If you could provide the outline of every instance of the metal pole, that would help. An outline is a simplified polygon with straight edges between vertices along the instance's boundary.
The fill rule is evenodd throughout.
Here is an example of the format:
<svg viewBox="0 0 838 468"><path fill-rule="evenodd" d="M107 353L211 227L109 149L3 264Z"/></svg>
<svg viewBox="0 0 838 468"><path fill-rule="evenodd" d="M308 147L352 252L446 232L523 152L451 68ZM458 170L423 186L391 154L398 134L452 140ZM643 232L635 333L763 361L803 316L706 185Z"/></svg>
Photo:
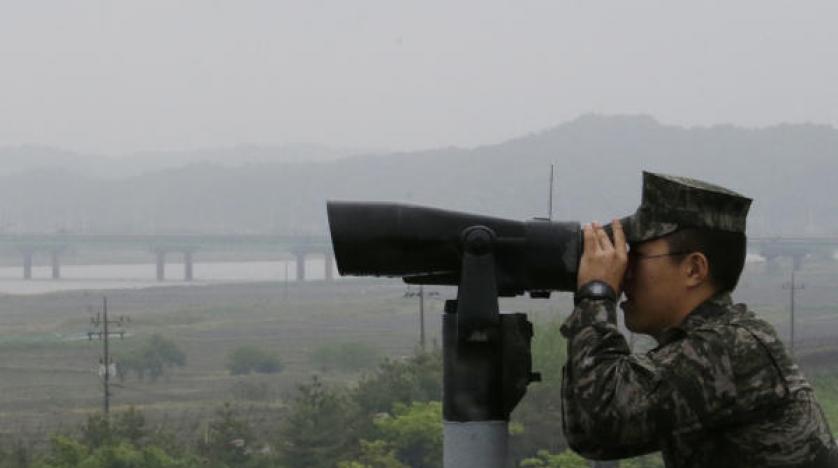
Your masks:
<svg viewBox="0 0 838 468"><path fill-rule="evenodd" d="M506 462L508 450L508 421L484 421L460 422L444 421L443 435L444 439L443 468L502 468L506 466Z"/></svg>
<svg viewBox="0 0 838 468"><path fill-rule="evenodd" d="M419 309L420 313L420 345L423 352L426 350L426 337L425 330L424 307L424 292L423 285L420 285L419 291L420 305Z"/></svg>
<svg viewBox="0 0 838 468"><path fill-rule="evenodd" d="M796 306L795 302L796 290L805 289L805 284L797 284L795 271L791 271L791 281L783 284L783 289L789 289L789 340L787 346L791 354L794 356L796 344L795 330L796 326Z"/></svg>
<svg viewBox="0 0 838 468"><path fill-rule="evenodd" d="M795 274L794 269L791 273L790 298L790 346L791 354L794 355L795 351L795 287L796 289L795 280Z"/></svg>
<svg viewBox="0 0 838 468"><path fill-rule="evenodd" d="M110 362L109 355L109 337L107 307L107 298L103 297L103 330L104 334L103 338L104 356L104 364L105 368L104 373L104 412L107 418L109 412L109 400L110 396L109 391L109 366Z"/></svg>
<svg viewBox="0 0 838 468"><path fill-rule="evenodd" d="M508 452L508 421L488 415L485 407L492 396L493 385L485 380L492 380L492 365L498 356L489 356L491 349L469 350L458 346L457 308L456 301L446 301L445 310L443 317L443 357L444 363L443 378L444 384L443 407L443 468L505 468ZM482 413L477 417L449 417L448 412L469 413Z"/></svg>
<svg viewBox="0 0 838 468"><path fill-rule="evenodd" d="M553 206L553 195L554 173L554 166L552 163L550 166L550 176L549 189L548 212L548 220L552 220Z"/></svg>

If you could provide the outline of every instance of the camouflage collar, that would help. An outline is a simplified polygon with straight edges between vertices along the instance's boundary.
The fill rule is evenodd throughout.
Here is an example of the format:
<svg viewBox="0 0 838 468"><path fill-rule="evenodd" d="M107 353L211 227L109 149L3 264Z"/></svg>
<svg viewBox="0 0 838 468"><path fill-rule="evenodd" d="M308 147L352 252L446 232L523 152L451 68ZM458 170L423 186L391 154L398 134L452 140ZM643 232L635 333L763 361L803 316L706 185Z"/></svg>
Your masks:
<svg viewBox="0 0 838 468"><path fill-rule="evenodd" d="M658 348L662 347L683 337L691 331L703 325L724 313L733 303L729 292L722 292L712 297L697 307L691 312L687 316L681 324L665 330L657 337L658 344Z"/></svg>

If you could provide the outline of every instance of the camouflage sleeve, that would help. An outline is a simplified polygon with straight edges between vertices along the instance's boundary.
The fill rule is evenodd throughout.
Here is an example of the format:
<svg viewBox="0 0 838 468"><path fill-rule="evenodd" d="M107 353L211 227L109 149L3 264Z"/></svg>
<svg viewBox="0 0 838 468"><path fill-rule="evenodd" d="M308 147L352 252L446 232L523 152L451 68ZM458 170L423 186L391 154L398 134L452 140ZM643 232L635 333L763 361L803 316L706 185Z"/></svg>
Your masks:
<svg viewBox="0 0 838 468"><path fill-rule="evenodd" d="M616 303L606 300L583 300L562 326L562 334L567 338L568 356L563 372L562 387L563 425L566 439L573 450L591 459L615 459L648 453L657 450L658 418L652 413L656 406L655 393L660 381L659 372L645 356L632 355L626 342L616 325Z"/></svg>
<svg viewBox="0 0 838 468"><path fill-rule="evenodd" d="M584 300L562 326L562 332L568 342L568 358L563 370L562 401L565 434L572 449L591 459L609 459L622 458L660 450L659 444L665 436L676 435L684 436L712 428L734 416L737 391L729 345L735 337L719 336L717 330L702 330L656 351L643 355L631 354L626 342L616 327L616 306L612 300Z"/></svg>

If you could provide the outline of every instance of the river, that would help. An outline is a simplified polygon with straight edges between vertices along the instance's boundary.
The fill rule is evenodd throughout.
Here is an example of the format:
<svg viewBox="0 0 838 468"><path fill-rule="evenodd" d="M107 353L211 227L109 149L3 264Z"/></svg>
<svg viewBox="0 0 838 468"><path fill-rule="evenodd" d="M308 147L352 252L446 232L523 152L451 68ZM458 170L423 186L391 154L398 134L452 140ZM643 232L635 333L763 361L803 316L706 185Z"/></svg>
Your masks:
<svg viewBox="0 0 838 468"><path fill-rule="evenodd" d="M276 260L272 261L193 262L193 281L184 281L184 264L175 262L166 263L165 274L167 280L160 282L156 280L156 266L152 263L75 265L62 265L61 270L62 279L56 280L51 279L51 266L32 266L32 280L22 280L23 270L21 266L0 266L0 294L30 295L72 290L103 289L133 289L160 286L207 285L223 283L275 281L279 282L296 281L296 262L292 260ZM325 267L323 259L306 260L306 280L321 280L325 278ZM760 263L766 260L758 255L748 255L747 263ZM339 274L335 270L332 276L338 280Z"/></svg>
<svg viewBox="0 0 838 468"><path fill-rule="evenodd" d="M206 285L225 283L275 281L279 282L296 281L296 262L292 260L284 261L201 262L193 262L193 281L184 281L184 264L175 262L167 263L165 271L166 280L161 282L156 280L156 267L154 263L142 264L61 265L61 280L51 280L52 269L48 266L32 266L32 279L24 281L22 267L0 266L0 294L32 295L61 291L95 289L133 289L160 286ZM321 280L325 278L323 259L314 259L306 262L306 280ZM338 273L334 271L334 277L339 278Z"/></svg>

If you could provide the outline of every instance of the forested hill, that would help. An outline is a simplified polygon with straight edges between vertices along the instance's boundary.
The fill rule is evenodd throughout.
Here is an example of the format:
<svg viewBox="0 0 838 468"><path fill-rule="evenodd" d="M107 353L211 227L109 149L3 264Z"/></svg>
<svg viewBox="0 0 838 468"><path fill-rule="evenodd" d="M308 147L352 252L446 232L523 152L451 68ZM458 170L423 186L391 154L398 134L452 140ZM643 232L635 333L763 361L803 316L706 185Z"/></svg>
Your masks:
<svg viewBox="0 0 838 468"><path fill-rule="evenodd" d="M326 199L393 200L523 219L546 214L550 163L556 166L555 219L605 220L632 212L639 202L642 169L702 178L737 190L755 199L749 228L752 235L838 235L838 129L817 125L785 125L756 129L722 126L691 128L663 125L646 116L583 116L573 121L506 142L469 149L449 148L407 153L370 155L307 163L253 163L232 167L215 163L200 163L119 179L106 179L60 170L42 170L0 177L0 221L7 230L131 231L136 232L274 232L325 233L325 203Z"/></svg>

